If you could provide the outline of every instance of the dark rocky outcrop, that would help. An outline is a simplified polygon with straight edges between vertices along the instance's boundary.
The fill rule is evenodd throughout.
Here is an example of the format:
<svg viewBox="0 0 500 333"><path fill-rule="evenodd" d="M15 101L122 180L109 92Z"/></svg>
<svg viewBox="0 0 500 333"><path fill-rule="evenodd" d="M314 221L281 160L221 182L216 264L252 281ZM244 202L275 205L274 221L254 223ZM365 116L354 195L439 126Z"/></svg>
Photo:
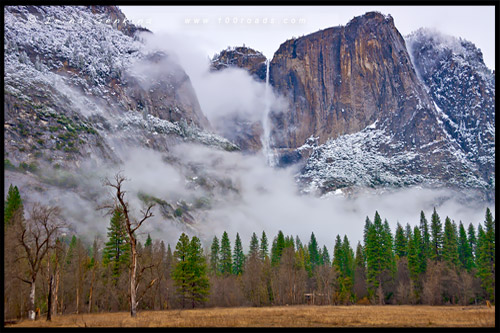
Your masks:
<svg viewBox="0 0 500 333"><path fill-rule="evenodd" d="M220 52L213 57L211 64L211 70L220 70L231 67L236 67L245 69L258 81L265 82L266 76L266 57L260 52L248 47L243 46L241 47L229 48Z"/></svg>
<svg viewBox="0 0 500 333"><path fill-rule="evenodd" d="M267 59L262 53L247 47L243 46L241 47L229 48L220 52L213 57L210 68L211 71L220 71L229 68L241 68L247 70L256 81L265 83L266 79L267 64L266 63ZM219 119L214 125L221 134L239 146L243 151L254 152L259 152L262 148L261 136L263 135L263 129L262 122L246 119L240 115L229 115ZM217 123L222 125L217 127Z"/></svg>

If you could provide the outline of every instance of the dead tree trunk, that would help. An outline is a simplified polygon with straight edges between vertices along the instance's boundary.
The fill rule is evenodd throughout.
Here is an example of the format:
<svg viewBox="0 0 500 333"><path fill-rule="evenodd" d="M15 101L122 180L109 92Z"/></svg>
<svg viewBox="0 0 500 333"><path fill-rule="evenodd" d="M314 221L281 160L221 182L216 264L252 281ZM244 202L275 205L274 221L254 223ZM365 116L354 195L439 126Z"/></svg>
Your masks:
<svg viewBox="0 0 500 333"><path fill-rule="evenodd" d="M46 319L47 321L51 321L52 305L52 289L53 279L52 275L50 275L48 288L48 292L47 309L47 315Z"/></svg>
<svg viewBox="0 0 500 333"><path fill-rule="evenodd" d="M137 312L137 282L136 278L137 272L137 257L136 240L133 234L129 234L131 247L131 252L132 256L130 272L130 303L131 307L130 311L132 317L135 317Z"/></svg>
<svg viewBox="0 0 500 333"><path fill-rule="evenodd" d="M107 180L104 183L105 186L109 186L117 190L114 198L116 204L106 207L113 211L117 207L121 208L124 215L126 228L131 248L130 282L130 312L132 317L135 317L137 313L137 302L138 304L137 295L138 284L137 277L137 242L135 232L149 218L153 216L151 210L155 204L149 204L145 211L142 211L142 220L133 222L130 217L128 204L124 198L125 193L122 188L123 182L127 179L118 172L114 179L114 183Z"/></svg>

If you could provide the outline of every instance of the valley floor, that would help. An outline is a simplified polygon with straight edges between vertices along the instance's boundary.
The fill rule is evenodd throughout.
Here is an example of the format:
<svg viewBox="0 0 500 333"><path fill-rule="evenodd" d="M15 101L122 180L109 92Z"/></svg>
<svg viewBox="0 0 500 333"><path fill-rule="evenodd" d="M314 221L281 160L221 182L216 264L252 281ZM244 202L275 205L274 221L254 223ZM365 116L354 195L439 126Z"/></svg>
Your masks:
<svg viewBox="0 0 500 333"><path fill-rule="evenodd" d="M136 318L131 318L129 312L55 316L49 323L43 318L34 322L24 320L8 327L495 327L495 307L477 306L464 307L460 306L412 306L408 305L396 306L295 306L220 308L216 308L185 310L143 311L139 312Z"/></svg>

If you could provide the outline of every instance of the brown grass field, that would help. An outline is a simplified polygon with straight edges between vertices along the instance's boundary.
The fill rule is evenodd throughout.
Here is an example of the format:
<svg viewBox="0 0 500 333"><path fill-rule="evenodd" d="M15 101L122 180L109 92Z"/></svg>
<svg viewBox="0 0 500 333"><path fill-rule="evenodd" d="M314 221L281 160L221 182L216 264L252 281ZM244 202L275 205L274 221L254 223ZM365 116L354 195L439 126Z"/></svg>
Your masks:
<svg viewBox="0 0 500 333"><path fill-rule="evenodd" d="M397 306L301 306L262 307L216 308L186 310L140 311L135 319L127 312L54 316L50 323L43 318L34 322L26 320L5 327L495 327L495 307L477 306L464 307L460 306L411 306L407 305Z"/></svg>

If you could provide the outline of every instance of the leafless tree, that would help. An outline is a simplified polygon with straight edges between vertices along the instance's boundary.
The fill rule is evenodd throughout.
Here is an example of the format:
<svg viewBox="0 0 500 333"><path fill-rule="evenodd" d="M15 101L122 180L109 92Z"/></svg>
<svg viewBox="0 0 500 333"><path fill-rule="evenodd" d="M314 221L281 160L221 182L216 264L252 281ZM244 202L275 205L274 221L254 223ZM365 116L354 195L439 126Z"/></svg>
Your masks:
<svg viewBox="0 0 500 333"><path fill-rule="evenodd" d="M243 290L246 297L251 303L254 306L261 306L267 304L269 297L264 274L264 263L259 259L257 255L252 255L245 261L245 268L243 273L241 277Z"/></svg>
<svg viewBox="0 0 500 333"><path fill-rule="evenodd" d="M442 305L442 294L441 273L444 268L442 262L433 262L433 264L428 266L425 275L423 287L422 298L423 302L430 305Z"/></svg>
<svg viewBox="0 0 500 333"><path fill-rule="evenodd" d="M29 317L31 320L35 320L35 288L37 276L40 270L43 261L49 250L55 247L55 243L56 239L64 225L60 217L60 208L56 206L44 206L39 203L35 203L32 208L29 218L23 223L17 224L17 245L22 248L22 255L19 259L25 260L28 264L29 269L26 276L18 276L20 280L30 285L30 294L29 298L30 302Z"/></svg>
<svg viewBox="0 0 500 333"><path fill-rule="evenodd" d="M408 261L406 257L398 258L397 265L396 282L396 291L395 295L397 304L406 304L409 302L411 294L410 291L410 274L408 266Z"/></svg>
<svg viewBox="0 0 500 333"><path fill-rule="evenodd" d="M137 313L137 307L139 299L137 298L138 282L138 268L137 257L138 259L137 244L136 231L142 226L145 221L153 216L152 209L154 207L154 203L150 203L145 209L141 211L141 217L139 220L133 219L130 215L129 203L125 201L125 195L126 193L123 188L123 183L127 180L119 171L112 180L106 179L104 182L104 186L112 187L115 191L114 198L114 204L112 205L102 206L108 208L110 211L116 208L120 208L124 214L125 224L129 242L131 246L130 280L130 312L132 317L135 317Z"/></svg>
<svg viewBox="0 0 500 333"><path fill-rule="evenodd" d="M273 279L271 280L274 303L282 305L289 304L299 304L303 302L304 293L306 289L306 278L307 274L304 268L298 267L295 256L295 250L291 247L285 247L283 250L279 265L273 269Z"/></svg>
<svg viewBox="0 0 500 333"><path fill-rule="evenodd" d="M317 294L321 295L319 299L319 304L323 304L328 305L332 304L334 297L335 291L336 291L334 286L337 278L338 274L334 268L330 265L325 264L317 267L314 273L314 276L316 280L317 290Z"/></svg>
<svg viewBox="0 0 500 333"><path fill-rule="evenodd" d="M462 269L458 277L458 287L459 301L461 305L468 305L473 298L476 293L474 289L474 276L466 271Z"/></svg>

